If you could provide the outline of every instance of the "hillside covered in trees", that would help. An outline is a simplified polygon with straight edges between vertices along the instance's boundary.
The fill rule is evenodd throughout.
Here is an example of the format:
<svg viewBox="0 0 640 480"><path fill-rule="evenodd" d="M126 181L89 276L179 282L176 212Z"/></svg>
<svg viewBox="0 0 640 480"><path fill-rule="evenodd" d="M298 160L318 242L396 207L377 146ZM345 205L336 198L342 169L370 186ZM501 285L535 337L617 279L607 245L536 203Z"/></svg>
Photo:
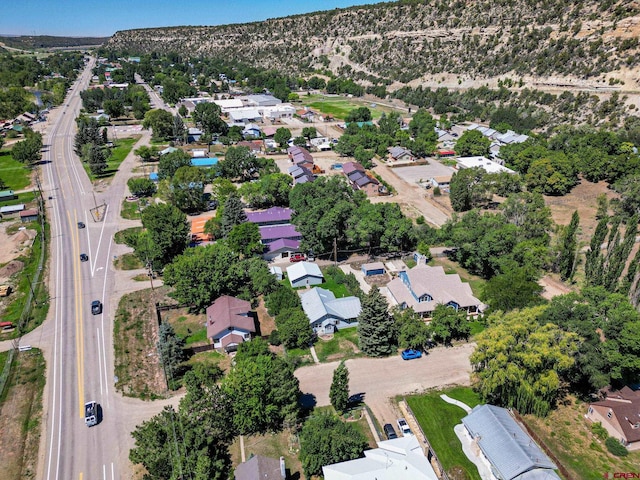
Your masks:
<svg viewBox="0 0 640 480"><path fill-rule="evenodd" d="M637 67L640 61L638 41L640 5L637 1L553 0L538 1L528 0L501 1L479 0L467 2L456 0L402 0L395 2L339 9L245 24L141 29L117 32L108 42L107 48L134 53L161 53L173 52L194 57L223 57L229 60L277 70L290 74L328 70L334 75L342 75L374 84L407 83L436 75L452 74L461 82L508 75L538 79L561 86L579 79L603 86L635 82L629 72Z"/></svg>

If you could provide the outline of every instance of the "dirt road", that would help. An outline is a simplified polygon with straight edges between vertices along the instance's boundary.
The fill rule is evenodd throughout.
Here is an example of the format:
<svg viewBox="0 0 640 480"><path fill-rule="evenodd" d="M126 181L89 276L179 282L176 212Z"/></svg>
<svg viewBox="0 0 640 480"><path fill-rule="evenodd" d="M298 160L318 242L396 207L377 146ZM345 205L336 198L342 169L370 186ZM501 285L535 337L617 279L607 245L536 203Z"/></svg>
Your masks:
<svg viewBox="0 0 640 480"><path fill-rule="evenodd" d="M454 384L469 385L471 368L469 358L475 347L474 342L450 348L439 347L431 350L428 355L416 360L403 361L399 355L387 358L376 359L372 358L359 358L345 361L349 371L350 395L362 394L366 403L371 409L380 424L393 423L401 415L392 401L395 396L423 391L430 388ZM300 381L300 387L303 394L311 394L315 396L316 405L329 405L329 391L334 370L340 362L332 362L323 364L302 367L294 373Z"/></svg>

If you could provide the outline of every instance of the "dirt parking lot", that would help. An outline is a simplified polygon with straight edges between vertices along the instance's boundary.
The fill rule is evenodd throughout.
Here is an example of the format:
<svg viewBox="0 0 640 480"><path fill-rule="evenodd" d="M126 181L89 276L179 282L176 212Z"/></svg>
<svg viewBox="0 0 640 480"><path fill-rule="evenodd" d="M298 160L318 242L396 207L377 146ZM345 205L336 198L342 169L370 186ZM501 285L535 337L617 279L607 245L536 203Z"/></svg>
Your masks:
<svg viewBox="0 0 640 480"><path fill-rule="evenodd" d="M457 384L469 386L471 369L469 358L475 347L474 342L450 348L439 347L431 350L428 355L416 360L405 361L398 355L387 358L360 358L347 360L346 365L349 371L350 395L363 394L365 402L372 410L380 425L387 423L395 424L395 420L401 416L393 400L395 396L424 391L431 388ZM334 362L301 367L295 373L300 382L300 387L303 394L313 394L318 406L329 405L329 391L332 380L333 372L340 362Z"/></svg>

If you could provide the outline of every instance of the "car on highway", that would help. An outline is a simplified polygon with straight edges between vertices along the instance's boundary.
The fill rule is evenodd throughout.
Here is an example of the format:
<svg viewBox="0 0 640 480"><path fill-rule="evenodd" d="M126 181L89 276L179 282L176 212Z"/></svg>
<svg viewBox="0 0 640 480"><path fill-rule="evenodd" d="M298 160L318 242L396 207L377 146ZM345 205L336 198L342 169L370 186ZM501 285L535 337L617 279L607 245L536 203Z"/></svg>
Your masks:
<svg viewBox="0 0 640 480"><path fill-rule="evenodd" d="M82 222L78 222L77 225L79 229L83 229L85 228L85 224Z"/></svg>
<svg viewBox="0 0 640 480"><path fill-rule="evenodd" d="M91 313L94 315L98 315L102 313L102 308L103 310L102 303L98 300L94 300L91 304Z"/></svg>
<svg viewBox="0 0 640 480"><path fill-rule="evenodd" d="M398 418L397 423L399 430L403 435L404 436L408 435L412 435L411 429L410 428L408 424L404 418Z"/></svg>
<svg viewBox="0 0 640 480"><path fill-rule="evenodd" d="M419 350L413 349L406 349L402 351L401 355L404 361L405 360L409 360L414 359L421 358L422 354L423 353Z"/></svg>
<svg viewBox="0 0 640 480"><path fill-rule="evenodd" d="M80 255L80 260L81 262L85 262L89 260L89 258L87 254L83 253L81 254Z"/></svg>
<svg viewBox="0 0 640 480"><path fill-rule="evenodd" d="M391 424L385 424L383 428L384 432L386 436L389 440L398 438L397 434Z"/></svg>
<svg viewBox="0 0 640 480"><path fill-rule="evenodd" d="M85 403L85 424L89 427L94 426L98 424L98 405L96 401L92 401Z"/></svg>
<svg viewBox="0 0 640 480"><path fill-rule="evenodd" d="M297 262L306 260L306 255L303 253L292 253L289 259L290 262Z"/></svg>

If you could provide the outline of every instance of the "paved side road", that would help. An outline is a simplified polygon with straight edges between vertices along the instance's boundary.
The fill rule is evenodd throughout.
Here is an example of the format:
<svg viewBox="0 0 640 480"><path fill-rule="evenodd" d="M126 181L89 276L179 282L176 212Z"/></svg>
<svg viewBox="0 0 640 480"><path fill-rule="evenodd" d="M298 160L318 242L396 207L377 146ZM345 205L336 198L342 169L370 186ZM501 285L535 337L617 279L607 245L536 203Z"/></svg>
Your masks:
<svg viewBox="0 0 640 480"><path fill-rule="evenodd" d="M395 420L401 415L392 401L395 396L419 392L435 387L457 384L469 386L471 369L469 358L475 347L474 342L450 348L440 347L430 350L429 354L419 359L404 362L399 355L387 358L360 358L347 360L346 365L349 371L350 385L350 395L364 394L364 400L371 409L380 424L391 423L395 425ZM333 372L340 362L332 362L323 364L306 366L299 369L294 373L300 382L300 388L303 394L314 394L317 406L330 405L329 393Z"/></svg>

